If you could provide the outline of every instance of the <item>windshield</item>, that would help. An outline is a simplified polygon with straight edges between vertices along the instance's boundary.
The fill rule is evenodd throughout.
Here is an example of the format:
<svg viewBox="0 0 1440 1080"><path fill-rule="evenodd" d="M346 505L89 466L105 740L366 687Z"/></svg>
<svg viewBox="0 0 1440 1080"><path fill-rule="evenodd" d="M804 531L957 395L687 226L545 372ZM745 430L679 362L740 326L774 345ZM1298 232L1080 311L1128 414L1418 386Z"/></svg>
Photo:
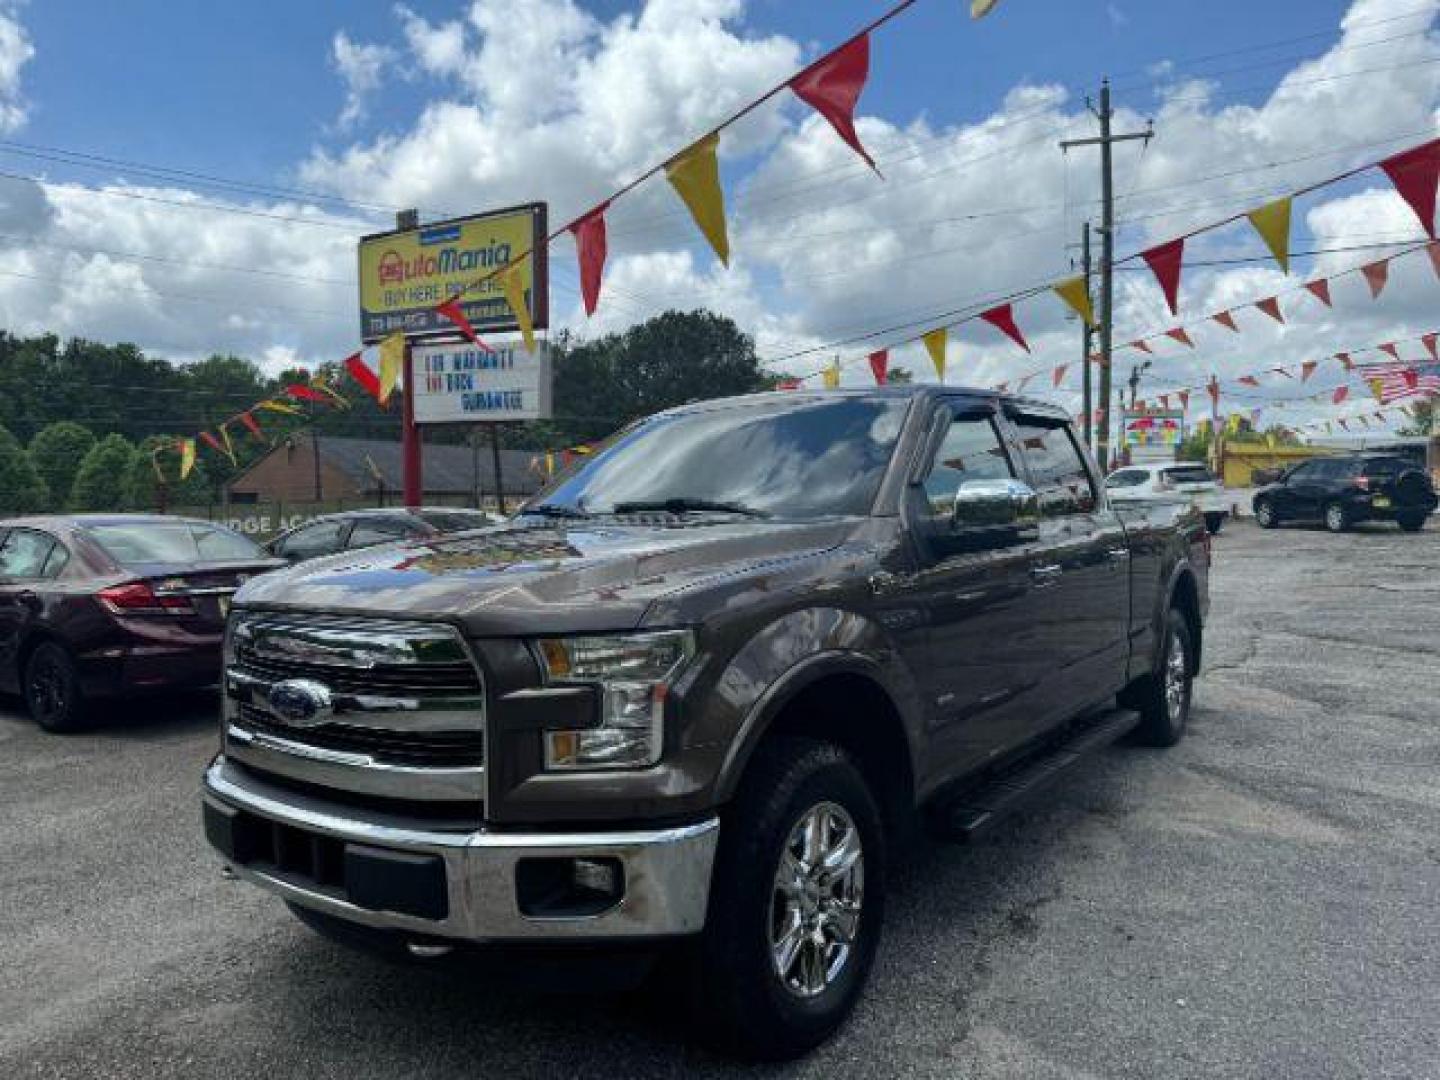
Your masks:
<svg viewBox="0 0 1440 1080"><path fill-rule="evenodd" d="M563 478L532 507L601 514L635 504L713 509L724 507L786 518L868 514L901 430L909 399L847 398L795 401L778 400L706 409L653 418L628 431L574 474Z"/></svg>
<svg viewBox="0 0 1440 1080"><path fill-rule="evenodd" d="M213 525L180 521L163 523L139 522L91 525L87 533L120 565L249 560L262 560L267 557L257 545L238 533Z"/></svg>

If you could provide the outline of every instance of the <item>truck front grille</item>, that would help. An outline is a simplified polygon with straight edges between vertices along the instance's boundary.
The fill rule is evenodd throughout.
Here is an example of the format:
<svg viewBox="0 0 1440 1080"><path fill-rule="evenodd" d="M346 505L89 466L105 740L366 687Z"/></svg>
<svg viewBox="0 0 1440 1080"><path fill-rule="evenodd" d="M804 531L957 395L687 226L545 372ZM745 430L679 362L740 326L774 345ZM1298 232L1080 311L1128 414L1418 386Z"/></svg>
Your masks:
<svg viewBox="0 0 1440 1080"><path fill-rule="evenodd" d="M485 752L485 688L482 676L459 632L446 625L237 611L229 629L225 681L226 754L238 762L330 791L419 802L483 801Z"/></svg>

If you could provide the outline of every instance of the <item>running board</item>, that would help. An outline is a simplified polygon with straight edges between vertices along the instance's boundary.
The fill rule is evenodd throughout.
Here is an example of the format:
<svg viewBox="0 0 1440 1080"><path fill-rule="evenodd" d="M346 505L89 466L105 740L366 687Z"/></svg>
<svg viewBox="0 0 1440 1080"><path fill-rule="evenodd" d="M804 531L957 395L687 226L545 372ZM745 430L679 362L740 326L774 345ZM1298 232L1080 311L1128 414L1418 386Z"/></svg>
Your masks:
<svg viewBox="0 0 1440 1080"><path fill-rule="evenodd" d="M973 841L1002 819L1048 788L1071 767L1094 752L1103 749L1129 733L1141 720L1140 714L1134 710L1118 709L1107 713L1068 734L1063 741L1050 745L1006 772L958 795L935 816L936 830L943 838L961 842Z"/></svg>

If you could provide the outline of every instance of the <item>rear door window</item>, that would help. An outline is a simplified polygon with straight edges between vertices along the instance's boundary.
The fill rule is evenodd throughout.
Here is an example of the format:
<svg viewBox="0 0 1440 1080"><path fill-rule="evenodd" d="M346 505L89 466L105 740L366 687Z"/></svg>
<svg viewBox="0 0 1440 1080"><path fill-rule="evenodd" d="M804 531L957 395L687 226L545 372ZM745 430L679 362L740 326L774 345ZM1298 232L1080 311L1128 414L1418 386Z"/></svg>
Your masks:
<svg viewBox="0 0 1440 1080"><path fill-rule="evenodd" d="M1033 483L1041 499L1042 511L1052 516L1092 512L1097 506L1096 493L1082 455L1067 425L1062 421L1043 418L1020 417L1015 420L1016 430Z"/></svg>
<svg viewBox="0 0 1440 1080"><path fill-rule="evenodd" d="M19 579L39 579L43 577L47 561L56 545L54 539L46 534L28 529L13 529L0 545L0 578Z"/></svg>

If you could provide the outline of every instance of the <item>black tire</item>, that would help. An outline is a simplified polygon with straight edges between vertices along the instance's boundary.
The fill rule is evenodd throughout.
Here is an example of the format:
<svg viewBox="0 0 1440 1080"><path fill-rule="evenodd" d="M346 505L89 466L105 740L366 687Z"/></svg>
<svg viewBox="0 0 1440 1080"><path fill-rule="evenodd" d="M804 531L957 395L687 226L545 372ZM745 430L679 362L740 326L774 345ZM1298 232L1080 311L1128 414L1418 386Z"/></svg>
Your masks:
<svg viewBox="0 0 1440 1080"><path fill-rule="evenodd" d="M1223 527L1226 516L1224 513L1210 512L1204 515L1205 524L1209 535L1216 535L1220 533Z"/></svg>
<svg viewBox="0 0 1440 1080"><path fill-rule="evenodd" d="M45 730L54 733L73 732L83 725L86 713L86 705L77 667L69 651L55 641L41 642L26 659L22 691L28 711L34 720Z"/></svg>
<svg viewBox="0 0 1440 1080"><path fill-rule="evenodd" d="M1188 720L1193 694L1195 648L1189 624L1178 609L1172 608L1168 613L1158 669L1146 676L1126 694L1125 704L1140 711L1143 719L1133 732L1133 740L1142 745L1162 748L1176 745L1183 737ZM1183 671L1174 670L1170 665L1175 662L1177 643L1179 661L1183 663ZM1172 697L1172 690L1179 695Z"/></svg>
<svg viewBox="0 0 1440 1080"><path fill-rule="evenodd" d="M1262 529L1272 529L1278 526L1281 521L1280 517L1273 504L1269 499L1260 499L1255 502L1254 507L1256 522Z"/></svg>
<svg viewBox="0 0 1440 1080"><path fill-rule="evenodd" d="M1398 524L1402 530L1409 532L1417 532L1422 530L1426 523L1427 515L1423 513L1400 513L1396 519Z"/></svg>
<svg viewBox="0 0 1440 1080"><path fill-rule="evenodd" d="M863 991L880 938L884 912L885 840L880 815L866 781L845 752L831 743L780 736L759 747L736 797L722 819L720 847L715 865L707 920L691 985L692 1020L699 1036L725 1052L752 1059L778 1060L796 1057L820 1044L840 1026ZM796 831L813 814L820 814L824 836L859 836L861 882L858 913L846 956L840 961L836 926L819 924L814 938L798 932L805 919L824 920L832 917L824 911L807 915L801 910L810 903L834 903L845 882L811 889L781 889L778 882L784 857L799 836L802 857L807 834ZM800 942L784 979L778 971L777 934L781 941L794 934ZM811 975L819 989L808 997L801 984ZM782 923L792 926L788 934L777 931ZM806 961L817 958L818 966L806 967Z"/></svg>
<svg viewBox="0 0 1440 1080"><path fill-rule="evenodd" d="M1324 506L1323 521L1326 530L1332 533L1343 533L1349 530L1352 524L1350 515L1343 503L1332 501Z"/></svg>

